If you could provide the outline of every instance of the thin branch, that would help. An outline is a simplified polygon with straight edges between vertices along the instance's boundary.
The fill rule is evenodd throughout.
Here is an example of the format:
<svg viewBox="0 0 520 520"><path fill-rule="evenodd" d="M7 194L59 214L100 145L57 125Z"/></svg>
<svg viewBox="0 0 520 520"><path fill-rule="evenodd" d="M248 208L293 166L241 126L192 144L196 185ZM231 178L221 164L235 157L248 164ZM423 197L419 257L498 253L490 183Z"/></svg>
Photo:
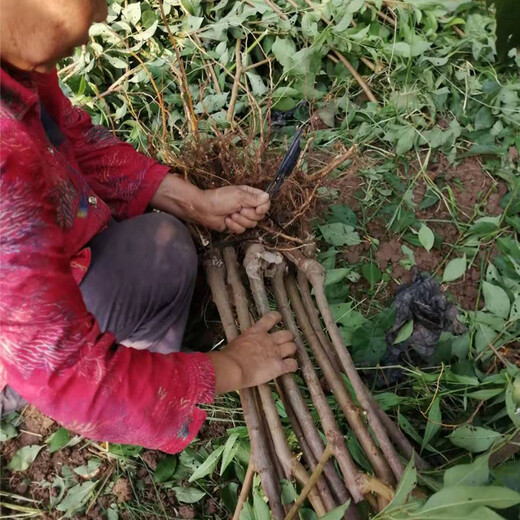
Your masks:
<svg viewBox="0 0 520 520"><path fill-rule="evenodd" d="M248 249L246 255L247 272L250 277L253 294L256 294L255 300L259 309L263 309L263 313L268 311L267 297L263 283L262 272L267 266L271 276L274 274L272 286L274 291L278 307L283 317L286 327L294 334L297 347L298 360L315 406L320 416L326 437L334 452L344 476L348 488L353 488L352 493L356 501L360 501L362 497L362 491L356 488L358 471L346 448L343 437L336 423L310 359L303 344L299 338L298 331L291 312L283 284L283 257L278 254L266 252L261 244L252 244ZM317 432L304 400L292 376L287 374L280 378L285 391L288 396L310 444L317 460L323 450L323 443ZM344 486L340 486L337 478L332 482L343 503L348 497L345 493Z"/></svg>
<svg viewBox="0 0 520 520"><path fill-rule="evenodd" d="M365 93L370 101L378 104L377 98L376 98L368 85L365 81L359 74L349 61L339 51L333 50L334 54L343 64L348 70L354 78L358 83Z"/></svg>
<svg viewBox="0 0 520 520"><path fill-rule="evenodd" d="M250 461L245 475L244 480L242 487L232 519L233 520L240 520L240 514L250 492L252 487L254 476L254 464Z"/></svg>
<svg viewBox="0 0 520 520"><path fill-rule="evenodd" d="M304 487L285 518L285 520L292 520L297 514L299 509L307 497L313 487L315 486L329 459L332 454L332 450L329 445L327 445L311 476L310 477L308 483Z"/></svg>
<svg viewBox="0 0 520 520"><path fill-rule="evenodd" d="M170 68L177 78L185 113L191 127L193 135L197 142L199 138L198 121L193 106L193 102L189 88L186 72L182 60L177 44L169 26L165 13L163 4L163 0L158 0L161 16L167 32L168 36L176 55L177 63L179 70L175 69L172 62Z"/></svg>
<svg viewBox="0 0 520 520"><path fill-rule="evenodd" d="M313 329L330 360L334 366L339 366L339 361L335 352L329 340L324 332L320 321L318 312L312 299L306 276L302 271L298 271L297 280L304 307ZM370 399L381 421L385 427L388 434L404 456L409 460L414 457L416 467L421 470L426 470L430 468L429 464L417 454L412 445L400 429L381 408L373 396L369 394Z"/></svg>
<svg viewBox="0 0 520 520"><path fill-rule="evenodd" d="M316 467L318 460L308 443L294 411L290 403L287 399L283 390L279 382L275 380L275 385L278 393L281 399L290 422L293 431L298 441L304 457L313 472ZM334 509L337 505L329 488L328 483L322 474L316 483L318 491L328 511ZM329 463L326 468L330 470L330 474L335 476L339 482L339 485L343 487L344 493L346 491L334 469L333 465ZM345 499L340 502L344 503Z"/></svg>
<svg viewBox="0 0 520 520"><path fill-rule="evenodd" d="M307 482L309 477L305 469L291 452L283 431L270 388L266 385L260 385L258 389L278 457L280 460L288 478L292 475L304 486ZM250 283L250 287L259 313L262 317L270 311L261 270L255 251L259 244L253 244L247 250L244 264ZM310 432L316 429L312 419L308 423L309 416L305 401L301 395L298 387L289 374L280 378L288 399L298 417L303 429L304 420L310 428ZM325 508L320 497L316 491L311 491L309 498L317 514L325 514Z"/></svg>
<svg viewBox="0 0 520 520"><path fill-rule="evenodd" d="M289 297L300 326L323 373L335 396L338 403L361 446L379 478L389 483L394 481L392 471L373 440L365 424L360 415L359 410L351 398L340 376L323 350L306 314L293 278L286 278L286 286Z"/></svg>
<svg viewBox="0 0 520 520"><path fill-rule="evenodd" d="M297 459L291 452L283 431L271 390L267 384L258 385L257 389L276 453L282 465L285 478L290 479L292 475L303 485L308 481L308 475L305 469ZM233 291L235 295L245 294L242 283L237 271L237 264L233 263L227 265L229 271L234 273L231 279L234 284ZM325 514L325 508L319 495L315 494L311 497L313 500L313 506L318 514ZM248 329L252 324L249 313L242 313L239 316L239 323L242 330ZM240 304L248 309L248 302L235 301L236 309ZM226 254L230 255L231 251Z"/></svg>
<svg viewBox="0 0 520 520"><path fill-rule="evenodd" d="M241 41L241 39L237 39L236 43L235 54L236 69L234 81L232 89L231 94L227 116L228 121L231 122L233 121L236 102L240 85L240 80L242 73Z"/></svg>

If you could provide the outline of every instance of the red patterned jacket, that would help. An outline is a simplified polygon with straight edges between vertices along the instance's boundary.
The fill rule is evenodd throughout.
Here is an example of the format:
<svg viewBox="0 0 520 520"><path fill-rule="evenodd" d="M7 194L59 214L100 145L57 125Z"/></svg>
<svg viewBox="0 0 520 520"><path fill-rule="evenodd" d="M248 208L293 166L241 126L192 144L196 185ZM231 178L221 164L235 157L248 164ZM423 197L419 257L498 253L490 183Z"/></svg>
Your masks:
<svg viewBox="0 0 520 520"><path fill-rule="evenodd" d="M9 72L1 69L0 139L0 390L7 383L43 412L73 431L89 438L111 442L136 444L173 453L182 450L195 436L206 415L196 404L211 402L214 394L214 371L208 357L202 354L157 354L118 345L111 333L101 333L97 322L85 307L78 285L88 266L90 251L85 246L92 237L105 227L110 218L125 219L142 213L168 171L166 167L138 153L129 145L118 140L102 127L94 126L86 112L72 106L59 88L57 74L27 74Z"/></svg>

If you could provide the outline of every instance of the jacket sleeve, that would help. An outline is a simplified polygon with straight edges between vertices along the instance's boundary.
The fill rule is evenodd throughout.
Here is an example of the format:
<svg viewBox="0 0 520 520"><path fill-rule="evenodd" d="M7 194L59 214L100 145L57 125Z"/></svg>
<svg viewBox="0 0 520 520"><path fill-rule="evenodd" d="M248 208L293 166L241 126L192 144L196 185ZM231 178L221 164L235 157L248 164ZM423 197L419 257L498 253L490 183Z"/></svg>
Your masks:
<svg viewBox="0 0 520 520"><path fill-rule="evenodd" d="M108 204L114 217L119 220L142 214L164 178L169 171L168 167L136 151L131 145L116 138L105 127L93 125L90 116L82 109L72 106L71 102L62 92L56 79L53 87L60 109L61 129L70 142L73 153L82 173L93 190Z"/></svg>
<svg viewBox="0 0 520 520"><path fill-rule="evenodd" d="M95 318L87 311L78 287L71 274L68 258L64 255L62 230L55 222L55 211L43 180L42 163L37 151L18 141L10 153L2 147L0 182L0 256L0 372L7 383L43 412L68 428L88 438L113 442L134 444L173 453L181 450L193 439L206 416L196 405L213 401L215 377L212 365L207 355L180 353L165 355L132 349L116 343L113 334L101 333Z"/></svg>

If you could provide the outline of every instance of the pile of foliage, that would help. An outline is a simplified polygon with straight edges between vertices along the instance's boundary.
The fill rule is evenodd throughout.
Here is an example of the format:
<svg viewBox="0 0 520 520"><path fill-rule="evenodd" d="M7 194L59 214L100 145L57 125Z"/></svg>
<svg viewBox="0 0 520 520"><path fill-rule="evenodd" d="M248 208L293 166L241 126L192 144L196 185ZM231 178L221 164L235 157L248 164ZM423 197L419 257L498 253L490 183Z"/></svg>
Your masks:
<svg viewBox="0 0 520 520"><path fill-rule="evenodd" d="M306 122L313 151L359 146L356 180L346 186L319 190L324 209L314 228L320 247L320 259L328 271L328 295L348 348L369 381L385 373L386 332L394 321L391 303L396 286L408 280L413 266L432 272L460 306L467 332L458 336L443 332L433 363L420 367L403 361L404 375L393 385L373 390L378 401L407 434L434 469L419 473L410 465L391 505L377 519L517 518L520 499L520 458L506 458L520 431L520 242L520 182L518 159L520 148L520 58L515 48L498 57L495 46L495 19L485 2L420 0L407 3L394 0L278 0L212 1L188 0L110 1L108 23L94 26L91 41L61 66L60 77L67 94L90 111L94 119L140 149L170 163L195 136L191 107L196 116L201 140L231 130L254 136L269 134L275 150L292 135L295 125ZM227 424L230 429L202 437L179 456L168 456L151 466L141 449L99 445L76 439L59 429L49 441L54 450L80 448L95 451L104 471L66 467L49 485L58 490L50 505L25 502L26 514L46 507L76 517L100 497L109 497L122 474L134 486L131 495L99 508L109 518L167 518L178 505L177 517L227 518L234 509L249 457L249 443L236 398L230 395L210 409L210 426ZM241 518L263 520L270 517L256 479L252 498ZM10 470L26 470L47 449L35 444L11 460ZM23 418L15 414L2 423L1 439L14 441ZM356 462L370 472L356 441L345 424L347 443ZM415 327L413 321L402 328L395 342L406 342ZM293 500L295 491L289 482L284 483L284 500ZM154 479L151 485L141 486L143 467ZM313 519L312 513L304 508L302 518ZM174 506L167 501L173 490Z"/></svg>

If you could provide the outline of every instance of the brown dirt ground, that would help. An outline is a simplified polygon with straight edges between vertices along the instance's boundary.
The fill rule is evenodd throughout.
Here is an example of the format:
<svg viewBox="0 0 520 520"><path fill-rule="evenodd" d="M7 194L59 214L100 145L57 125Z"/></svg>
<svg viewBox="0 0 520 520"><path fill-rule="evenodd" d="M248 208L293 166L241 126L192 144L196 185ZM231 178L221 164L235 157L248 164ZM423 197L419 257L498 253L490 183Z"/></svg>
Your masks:
<svg viewBox="0 0 520 520"><path fill-rule="evenodd" d="M439 202L433 206L424 210L416 209L416 216L419 220L426 221L434 233L443 237L441 249L434 248L429 252L421 247L412 246L387 229L387 222L377 217L367 223L368 236L379 240L379 246L374 255L375 261L383 271L390 268L394 279L387 287L384 295L391 299L397 285L410 282L412 274L399 263L407 257L400 251L403 243L413 251L416 263L421 271L434 272L442 266L445 259L449 259L452 253L452 247L462 235L455 225L449 211L443 203ZM445 182L450 185L453 191L459 212L457 218L462 222L468 222L477 207L481 207L487 215L499 215L502 211L499 205L501 199L508 190L504 182L495 180L485 172L477 158L469 158L454 166L450 165L444 156L439 156L437 162L432 163L427 173L428 177L433 181L440 175L444 176ZM496 252L482 249L475 263L468 270L463 279L447 285L447 289L457 303L464 309L474 309L477 304L480 275L480 261L483 256L491 260ZM348 262L353 264L369 259L370 242L367 240L357 246L349 247L342 255ZM421 178L417 183L413 195L414 203L418 205L423 198L427 188L427 182ZM354 294L363 294L369 286L363 280L352 288ZM355 203L351 207L356 208Z"/></svg>
<svg viewBox="0 0 520 520"><path fill-rule="evenodd" d="M94 450L86 449L83 443L75 447L65 448L52 454L45 448L40 451L37 457L27 470L19 472L1 471L0 487L3 491L13 493L30 498L39 502L38 508L42 511L40 518L47 520L56 520L63 517L63 512L48 510L50 497L58 495L57 488L46 487L45 483L52 482L61 472L64 465L75 468L86 464L91 457L100 457ZM20 434L15 438L0 444L0 467L5 467L19 448L33 444L41 445L59 427L56 423L42 414L35 407L29 406L23 411L23 421L19 428ZM96 478L114 477L108 479L107 490L111 488L109 494L102 493L97 498L91 509L86 513L74 517L79 520L98 520L106 518L106 509L113 503L120 504L135 499L134 492L128 477L116 477L114 460L103 460ZM195 509L191 506L179 505L173 492L158 488L154 482L151 474L165 454L155 450L144 450L140 455L146 465L142 464L137 470L136 476L145 488L145 496L156 502L158 492L163 505L178 518L195 519ZM226 434L227 425L223 423L210 423L205 426L207 439ZM128 520L136 517L123 508L118 509L119 519ZM205 505L205 510L210 511L217 505L209 499ZM217 429L212 428L210 424L217 424ZM147 520L156 519L152 514ZM0 517L7 512L6 507ZM78 476L78 484L82 480Z"/></svg>

